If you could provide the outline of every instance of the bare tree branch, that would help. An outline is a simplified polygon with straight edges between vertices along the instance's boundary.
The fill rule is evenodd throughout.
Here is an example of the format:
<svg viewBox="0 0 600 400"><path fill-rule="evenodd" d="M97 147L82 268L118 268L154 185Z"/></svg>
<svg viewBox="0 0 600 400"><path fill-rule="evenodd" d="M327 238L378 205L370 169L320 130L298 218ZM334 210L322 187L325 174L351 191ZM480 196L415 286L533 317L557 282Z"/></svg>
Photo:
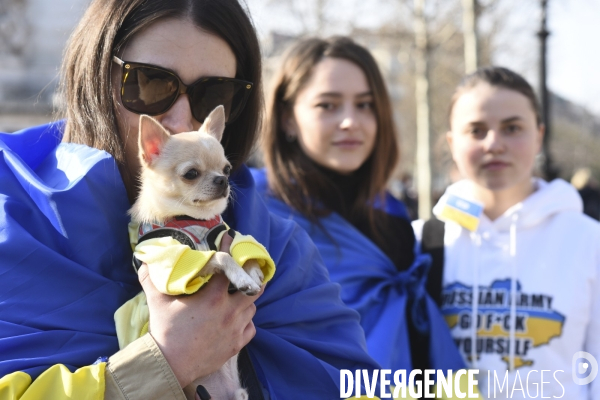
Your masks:
<svg viewBox="0 0 600 400"><path fill-rule="evenodd" d="M462 0L463 12L463 24L464 46L465 70L466 73L474 72L478 68L479 62L478 40L477 21L477 0Z"/></svg>
<svg viewBox="0 0 600 400"><path fill-rule="evenodd" d="M425 0L414 0L414 25L416 52L415 65L416 74L415 79L415 91L417 118L417 183L419 200L418 211L419 218L427 220L431 215L431 175L430 152L430 99L428 66L429 50L427 27L427 21L425 15Z"/></svg>

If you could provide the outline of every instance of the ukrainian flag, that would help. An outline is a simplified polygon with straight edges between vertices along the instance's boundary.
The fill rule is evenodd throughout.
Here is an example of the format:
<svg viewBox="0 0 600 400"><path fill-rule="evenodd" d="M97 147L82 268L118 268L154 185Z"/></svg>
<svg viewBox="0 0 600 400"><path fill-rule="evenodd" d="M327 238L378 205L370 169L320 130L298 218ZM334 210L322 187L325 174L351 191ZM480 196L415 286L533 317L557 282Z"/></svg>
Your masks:
<svg viewBox="0 0 600 400"><path fill-rule="evenodd" d="M440 220L447 221L453 221L465 228L471 231L475 231L477 229L481 215L483 211L483 204L472 200L467 200L452 194L445 194L442 198L441 204L442 204L441 210L437 216Z"/></svg>

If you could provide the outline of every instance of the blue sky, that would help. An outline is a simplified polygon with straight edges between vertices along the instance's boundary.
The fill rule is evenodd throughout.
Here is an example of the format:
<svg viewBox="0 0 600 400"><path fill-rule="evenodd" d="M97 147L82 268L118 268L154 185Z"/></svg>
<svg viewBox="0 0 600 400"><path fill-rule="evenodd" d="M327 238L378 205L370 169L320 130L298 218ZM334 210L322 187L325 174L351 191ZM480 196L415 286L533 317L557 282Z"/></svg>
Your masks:
<svg viewBox="0 0 600 400"><path fill-rule="evenodd" d="M552 35L549 39L549 85L554 91L587 107L600 116L600 0L548 0L551 2L550 19Z"/></svg>

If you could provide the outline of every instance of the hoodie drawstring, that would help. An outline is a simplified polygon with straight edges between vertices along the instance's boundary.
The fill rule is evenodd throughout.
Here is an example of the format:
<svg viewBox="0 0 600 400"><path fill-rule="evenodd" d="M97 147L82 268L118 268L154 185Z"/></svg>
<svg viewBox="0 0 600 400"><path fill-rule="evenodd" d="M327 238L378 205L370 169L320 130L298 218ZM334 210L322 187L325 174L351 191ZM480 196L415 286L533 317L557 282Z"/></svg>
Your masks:
<svg viewBox="0 0 600 400"><path fill-rule="evenodd" d="M515 367L515 344L516 340L515 336L516 326L516 308L517 286L517 271L516 248L517 225L518 215L516 212L512 217L510 229L510 244L511 268L511 295L510 318L510 333L509 356L509 365L510 371L514 371Z"/></svg>
<svg viewBox="0 0 600 400"><path fill-rule="evenodd" d="M479 254L481 246L481 235L477 232L473 232L476 246L473 258L475 264L474 269L474 274L473 293L471 307L471 358L472 368L477 368L477 337L478 307L479 289L478 285L479 275L478 269L479 265Z"/></svg>

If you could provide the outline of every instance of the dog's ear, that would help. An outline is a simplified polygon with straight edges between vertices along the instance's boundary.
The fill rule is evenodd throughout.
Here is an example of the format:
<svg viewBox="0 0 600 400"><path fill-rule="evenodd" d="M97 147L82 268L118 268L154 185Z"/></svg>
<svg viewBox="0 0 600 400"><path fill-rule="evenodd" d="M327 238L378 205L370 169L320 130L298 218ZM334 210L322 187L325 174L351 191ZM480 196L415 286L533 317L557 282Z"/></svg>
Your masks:
<svg viewBox="0 0 600 400"><path fill-rule="evenodd" d="M147 166L151 165L156 158L160 155L164 146L170 138L169 132L155 119L147 115L141 115L139 122L139 152L140 160Z"/></svg>
<svg viewBox="0 0 600 400"><path fill-rule="evenodd" d="M209 114L200 128L198 132L203 132L215 138L220 142L225 128L225 111L223 106L219 105Z"/></svg>

